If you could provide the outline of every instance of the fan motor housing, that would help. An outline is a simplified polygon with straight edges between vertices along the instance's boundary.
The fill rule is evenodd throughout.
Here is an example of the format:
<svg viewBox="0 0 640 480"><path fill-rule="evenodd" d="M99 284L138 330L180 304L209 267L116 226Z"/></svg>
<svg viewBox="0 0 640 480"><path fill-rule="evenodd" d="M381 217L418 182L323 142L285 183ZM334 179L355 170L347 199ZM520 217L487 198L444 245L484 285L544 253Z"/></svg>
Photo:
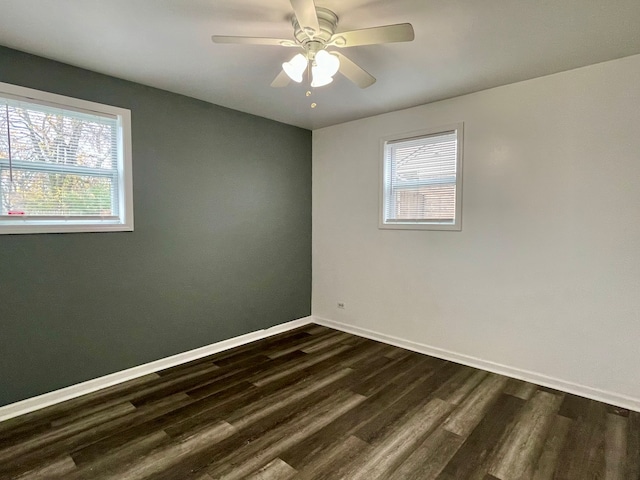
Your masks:
<svg viewBox="0 0 640 480"><path fill-rule="evenodd" d="M320 7L316 7L316 11L320 28L320 32L310 36L307 32L303 30L295 16L292 19L292 24L294 28L294 36L297 42L303 46L307 50L318 50L324 48L325 44L329 41L334 34L338 23L338 16L332 11L328 9ZM310 42L320 44L322 48L308 48L314 46L306 44L312 43Z"/></svg>

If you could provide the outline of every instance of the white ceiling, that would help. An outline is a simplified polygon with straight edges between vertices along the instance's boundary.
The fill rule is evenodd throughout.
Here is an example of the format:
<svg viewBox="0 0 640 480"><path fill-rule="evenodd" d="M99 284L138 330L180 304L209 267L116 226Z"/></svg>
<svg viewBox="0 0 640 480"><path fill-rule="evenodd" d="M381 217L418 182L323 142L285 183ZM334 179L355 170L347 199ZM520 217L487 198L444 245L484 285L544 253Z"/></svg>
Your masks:
<svg viewBox="0 0 640 480"><path fill-rule="evenodd" d="M293 84L281 90L269 86L281 67L295 52L292 48L212 44L211 34L292 38L290 0L0 0L0 44L113 76L142 83L305 128L313 129L604 61L640 53L640 0L316 0L316 4L334 10L340 18L338 32L406 21L413 24L416 34L415 42L350 48L342 51L379 79L373 86L362 91L338 74L334 84L315 90L311 98L305 96L308 86ZM312 101L319 105L314 109L309 108Z"/></svg>

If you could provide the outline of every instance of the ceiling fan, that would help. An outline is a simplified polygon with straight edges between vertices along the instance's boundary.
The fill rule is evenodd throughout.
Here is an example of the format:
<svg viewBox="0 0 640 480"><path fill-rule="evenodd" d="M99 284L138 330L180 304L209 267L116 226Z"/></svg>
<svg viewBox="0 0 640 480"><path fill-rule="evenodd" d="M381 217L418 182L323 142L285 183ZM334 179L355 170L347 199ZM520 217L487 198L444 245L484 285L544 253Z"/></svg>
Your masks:
<svg viewBox="0 0 640 480"><path fill-rule="evenodd" d="M291 80L301 83L304 75L310 69L311 87L320 87L331 83L334 76L338 71L360 88L367 88L377 81L374 77L337 50L327 51L329 47L345 48L358 46L411 41L415 38L412 24L404 23L336 33L338 18L334 12L326 8L316 7L313 0L290 0L294 13L292 20L294 31L294 40L272 38L212 35L212 42L217 43L246 44L300 48L304 52L296 54L289 62L282 63L282 70L272 83L271 87L286 87Z"/></svg>

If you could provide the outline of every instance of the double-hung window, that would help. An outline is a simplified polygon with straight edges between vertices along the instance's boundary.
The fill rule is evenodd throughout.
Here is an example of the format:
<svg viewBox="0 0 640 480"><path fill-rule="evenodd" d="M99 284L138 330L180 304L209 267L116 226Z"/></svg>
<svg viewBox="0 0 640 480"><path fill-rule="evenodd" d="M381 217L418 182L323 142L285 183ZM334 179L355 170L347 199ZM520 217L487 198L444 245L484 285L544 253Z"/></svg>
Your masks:
<svg viewBox="0 0 640 480"><path fill-rule="evenodd" d="M11 85L0 83L0 233L33 233L127 231L133 230L130 115L128 110Z"/></svg>
<svg viewBox="0 0 640 480"><path fill-rule="evenodd" d="M461 230L462 138L463 133L462 124L452 126L387 138L382 140L382 158L380 228L442 230Z"/></svg>

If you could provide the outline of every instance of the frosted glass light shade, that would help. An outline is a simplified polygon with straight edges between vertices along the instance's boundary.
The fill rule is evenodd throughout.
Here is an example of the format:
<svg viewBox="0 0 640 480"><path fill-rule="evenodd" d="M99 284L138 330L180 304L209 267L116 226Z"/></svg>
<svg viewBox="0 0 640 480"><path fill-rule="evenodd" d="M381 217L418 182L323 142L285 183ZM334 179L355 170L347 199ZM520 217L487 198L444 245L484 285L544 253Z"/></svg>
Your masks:
<svg viewBox="0 0 640 480"><path fill-rule="evenodd" d="M340 66L340 62L338 57L330 53L325 50L321 50L316 54L315 59L315 63L317 67L321 70L324 76L333 77L338 71Z"/></svg>
<svg viewBox="0 0 640 480"><path fill-rule="evenodd" d="M294 81L298 83L302 82L304 72L307 66L307 60L304 55L300 54L296 54L289 62L282 63L282 67L286 74Z"/></svg>
<svg viewBox="0 0 640 480"><path fill-rule="evenodd" d="M315 88L324 86L330 84L333 80L332 76L326 75L318 66L312 66L312 78L311 87Z"/></svg>

